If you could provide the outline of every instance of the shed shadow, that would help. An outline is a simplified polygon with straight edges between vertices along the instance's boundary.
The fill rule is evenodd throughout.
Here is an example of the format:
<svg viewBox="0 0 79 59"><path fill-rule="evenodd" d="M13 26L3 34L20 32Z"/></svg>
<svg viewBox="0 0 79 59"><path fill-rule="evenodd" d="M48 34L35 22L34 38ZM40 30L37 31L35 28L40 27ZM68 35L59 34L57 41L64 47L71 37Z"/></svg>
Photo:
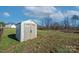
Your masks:
<svg viewBox="0 0 79 59"><path fill-rule="evenodd" d="M17 34L11 34L7 36L12 39L18 41L20 40L17 40L16 35Z"/></svg>

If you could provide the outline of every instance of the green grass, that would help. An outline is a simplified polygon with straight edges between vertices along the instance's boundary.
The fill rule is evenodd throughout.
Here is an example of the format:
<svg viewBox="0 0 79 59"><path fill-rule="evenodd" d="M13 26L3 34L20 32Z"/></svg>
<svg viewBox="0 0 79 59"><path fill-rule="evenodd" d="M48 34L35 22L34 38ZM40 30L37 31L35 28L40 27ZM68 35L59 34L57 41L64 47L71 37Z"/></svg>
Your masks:
<svg viewBox="0 0 79 59"><path fill-rule="evenodd" d="M0 52L29 52L33 53L31 52L37 53L37 52L41 53L45 53L49 52L47 53L51 52L50 53L54 52L58 53L57 52L65 53L64 52L68 53L66 52L72 52L70 53L75 52L79 52L79 34L73 33L66 33L58 31L50 30L51 31L42 30L38 30L38 37L36 39L32 39L24 42L20 42L15 40L15 36L16 32L15 34L15 29L5 29L1 40L0 43Z"/></svg>

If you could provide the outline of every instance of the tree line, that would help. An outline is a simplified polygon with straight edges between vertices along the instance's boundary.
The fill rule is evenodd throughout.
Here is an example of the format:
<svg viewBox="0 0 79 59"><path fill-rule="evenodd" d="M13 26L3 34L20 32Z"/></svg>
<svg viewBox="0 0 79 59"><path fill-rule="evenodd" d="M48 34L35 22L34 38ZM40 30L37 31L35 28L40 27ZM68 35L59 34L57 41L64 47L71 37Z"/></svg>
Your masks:
<svg viewBox="0 0 79 59"><path fill-rule="evenodd" d="M64 29L68 29L68 30L79 30L79 24L78 24L78 21L79 21L79 16L78 15L73 15L70 19L68 16L64 18L64 20L60 22L54 22L53 19L50 17L49 16L44 17L43 19L41 20L41 25L38 25L38 29L54 29L54 30L64 30ZM42 25L42 26L41 26Z"/></svg>

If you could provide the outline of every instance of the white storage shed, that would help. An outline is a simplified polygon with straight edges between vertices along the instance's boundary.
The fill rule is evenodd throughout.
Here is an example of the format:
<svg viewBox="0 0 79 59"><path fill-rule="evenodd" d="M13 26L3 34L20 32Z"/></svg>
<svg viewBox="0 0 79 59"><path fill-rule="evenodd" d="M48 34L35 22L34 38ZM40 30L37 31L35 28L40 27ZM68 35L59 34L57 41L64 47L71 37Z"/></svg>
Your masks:
<svg viewBox="0 0 79 59"><path fill-rule="evenodd" d="M31 20L26 20L28 21L24 21L22 22L17 24L16 27L16 37L20 42L25 41L29 39L33 39L37 37L37 24Z"/></svg>

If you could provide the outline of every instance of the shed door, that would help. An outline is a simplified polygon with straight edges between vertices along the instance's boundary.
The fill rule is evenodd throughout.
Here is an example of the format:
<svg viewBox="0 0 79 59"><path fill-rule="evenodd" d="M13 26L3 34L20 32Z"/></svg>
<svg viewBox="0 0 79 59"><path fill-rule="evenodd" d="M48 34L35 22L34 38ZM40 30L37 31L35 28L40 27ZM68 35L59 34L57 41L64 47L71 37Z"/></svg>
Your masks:
<svg viewBox="0 0 79 59"><path fill-rule="evenodd" d="M33 24L31 24L30 28L31 38L30 36L31 39L35 37L35 25Z"/></svg>
<svg viewBox="0 0 79 59"><path fill-rule="evenodd" d="M24 38L25 40L30 39L32 39L34 36L35 29L35 25L33 24L24 24Z"/></svg>

